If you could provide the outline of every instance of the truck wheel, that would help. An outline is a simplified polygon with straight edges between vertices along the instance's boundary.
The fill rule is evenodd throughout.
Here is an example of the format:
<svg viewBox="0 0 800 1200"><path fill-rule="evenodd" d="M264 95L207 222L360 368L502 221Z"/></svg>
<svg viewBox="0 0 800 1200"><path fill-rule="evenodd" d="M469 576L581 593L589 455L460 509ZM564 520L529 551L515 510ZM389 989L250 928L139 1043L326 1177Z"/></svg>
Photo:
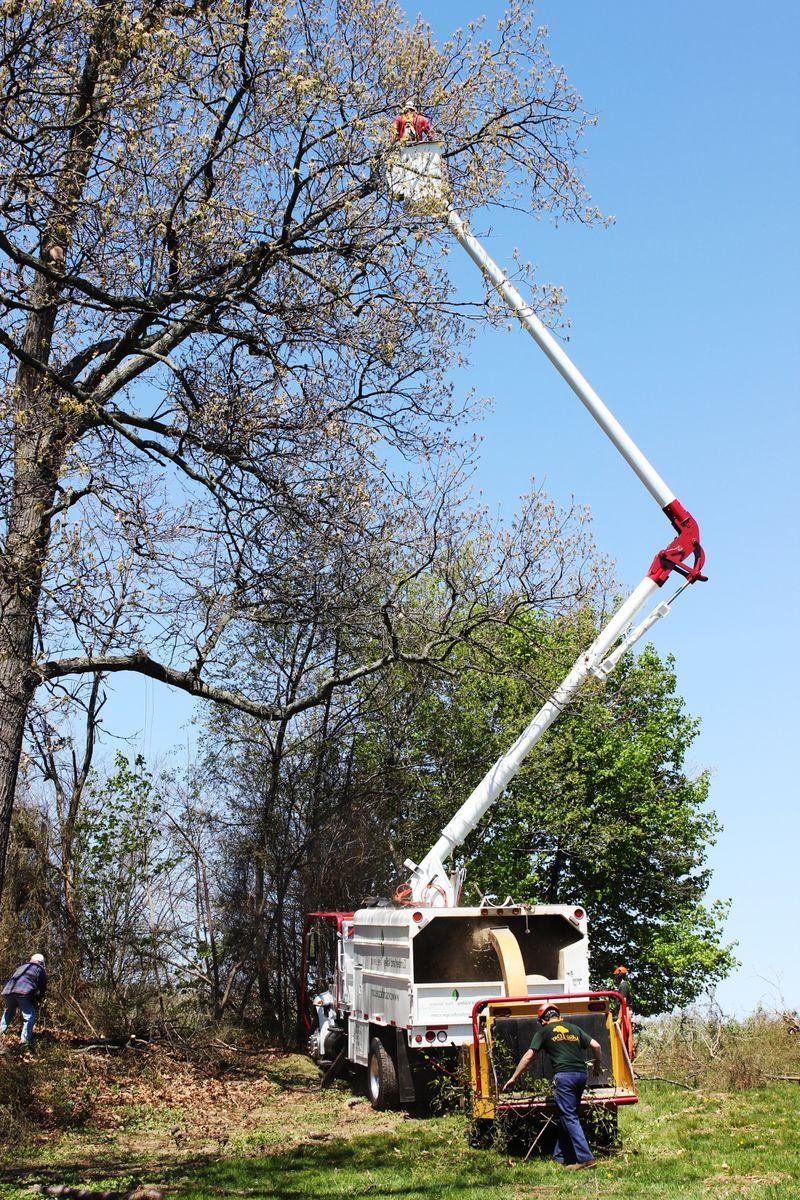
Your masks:
<svg viewBox="0 0 800 1200"><path fill-rule="evenodd" d="M371 1043L367 1068L367 1088L369 1098L374 1109L380 1111L399 1108L399 1091L396 1065L380 1039L374 1038Z"/></svg>

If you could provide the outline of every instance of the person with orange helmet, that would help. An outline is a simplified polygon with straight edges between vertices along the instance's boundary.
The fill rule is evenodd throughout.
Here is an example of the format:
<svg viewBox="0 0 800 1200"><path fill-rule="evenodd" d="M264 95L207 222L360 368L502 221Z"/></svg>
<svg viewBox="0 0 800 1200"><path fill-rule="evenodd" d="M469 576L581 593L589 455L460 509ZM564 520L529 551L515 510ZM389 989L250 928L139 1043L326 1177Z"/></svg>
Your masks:
<svg viewBox="0 0 800 1200"><path fill-rule="evenodd" d="M512 1075L503 1086L504 1093L511 1088L539 1051L545 1054L553 1069L554 1102L558 1111L561 1130L553 1151L554 1161L574 1170L596 1167L596 1162L588 1143L578 1115L579 1106L588 1076L585 1052L591 1048L593 1055L593 1075L599 1075L602 1069L600 1044L579 1026L562 1018L559 1007L548 1000L540 1006L537 1014L540 1024L532 1039L530 1048L523 1054Z"/></svg>
<svg viewBox="0 0 800 1200"><path fill-rule="evenodd" d="M628 968L624 965L620 965L614 968L613 976L615 989L623 996L628 1004L630 1004L631 989L630 985Z"/></svg>
<svg viewBox="0 0 800 1200"><path fill-rule="evenodd" d="M608 986L610 990L614 990L625 1000L626 1012L623 1033L628 1053L632 1062L636 1053L633 1037L631 1004L632 1000L632 992L627 965L619 965L614 968L613 977ZM609 1002L615 1022L619 1019L621 1007L620 1003L617 999L612 997Z"/></svg>
<svg viewBox="0 0 800 1200"><path fill-rule="evenodd" d="M609 990L615 991L624 998L629 1011L631 1006L631 996L632 994L628 968L624 965L619 965L614 968L612 977L607 986ZM620 1007L619 1003L616 999L612 999L611 1002L612 1011L615 1018L618 1016Z"/></svg>

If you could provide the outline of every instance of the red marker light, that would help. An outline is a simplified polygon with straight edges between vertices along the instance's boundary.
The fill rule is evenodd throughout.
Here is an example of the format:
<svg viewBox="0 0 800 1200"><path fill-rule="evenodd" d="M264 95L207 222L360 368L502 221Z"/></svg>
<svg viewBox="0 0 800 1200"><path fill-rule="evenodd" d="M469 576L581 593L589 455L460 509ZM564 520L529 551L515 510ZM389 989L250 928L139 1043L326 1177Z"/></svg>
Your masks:
<svg viewBox="0 0 800 1200"><path fill-rule="evenodd" d="M576 919L581 920L584 916L584 911L580 908L576 908L574 911L574 915Z"/></svg>
<svg viewBox="0 0 800 1200"><path fill-rule="evenodd" d="M412 915L412 920L417 923L422 920L423 914L419 911L415 911Z"/></svg>

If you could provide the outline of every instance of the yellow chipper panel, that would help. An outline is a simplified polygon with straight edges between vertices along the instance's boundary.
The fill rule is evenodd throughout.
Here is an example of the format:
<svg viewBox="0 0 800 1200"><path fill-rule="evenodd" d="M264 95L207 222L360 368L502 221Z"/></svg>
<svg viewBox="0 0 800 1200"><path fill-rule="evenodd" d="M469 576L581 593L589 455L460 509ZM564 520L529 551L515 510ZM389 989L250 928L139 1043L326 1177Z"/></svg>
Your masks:
<svg viewBox="0 0 800 1200"><path fill-rule="evenodd" d="M546 1060L542 1054L537 1054L528 1070L519 1078L513 1092L501 1093L502 1087L527 1049L539 1024L536 1013L543 1000L552 999L565 1019L585 1029L601 1046L603 1069L599 1076L593 1076L591 1066L592 1055L587 1051L588 1082L583 1102L588 1105L600 1105L610 1108L637 1102L635 1083L622 1025L627 1019L623 1001L620 1021L615 1021L610 1008L610 994L602 992L565 996L515 997L509 984L519 985L520 981L513 972L513 952L510 960L512 967L506 977L506 961L500 948L495 946L504 969L507 997L486 1000L476 1007L473 1025L473 1044L470 1050L470 1072L473 1118L493 1121L504 1109L516 1112L543 1110L553 1107Z"/></svg>

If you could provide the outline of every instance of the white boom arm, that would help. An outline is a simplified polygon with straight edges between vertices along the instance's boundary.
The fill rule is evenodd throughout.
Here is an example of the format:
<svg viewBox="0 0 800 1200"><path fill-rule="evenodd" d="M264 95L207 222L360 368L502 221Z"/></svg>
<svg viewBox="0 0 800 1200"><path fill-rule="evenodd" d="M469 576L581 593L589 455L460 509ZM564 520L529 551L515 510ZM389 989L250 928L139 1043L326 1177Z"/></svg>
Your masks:
<svg viewBox="0 0 800 1200"><path fill-rule="evenodd" d="M544 352L625 459L662 509L676 499L675 495L621 425L545 326L453 209L447 211L447 222L450 229L472 259L493 285L522 326Z"/></svg>
<svg viewBox="0 0 800 1200"><path fill-rule="evenodd" d="M701 573L704 561L697 524L535 313L451 206L441 147L431 142L397 148L386 169L389 194L403 201L410 210L442 219L526 330L558 370L671 521L677 535L669 546L657 554L648 572L532 720L511 748L495 763L442 832L439 840L418 865L409 860L411 900L421 904L452 906L458 902L458 883L449 877L444 864L506 788L529 753L591 674L605 679L623 655L658 619L669 613L669 603L660 603L637 627L623 637L635 616L674 570L685 578L687 584L706 578Z"/></svg>

